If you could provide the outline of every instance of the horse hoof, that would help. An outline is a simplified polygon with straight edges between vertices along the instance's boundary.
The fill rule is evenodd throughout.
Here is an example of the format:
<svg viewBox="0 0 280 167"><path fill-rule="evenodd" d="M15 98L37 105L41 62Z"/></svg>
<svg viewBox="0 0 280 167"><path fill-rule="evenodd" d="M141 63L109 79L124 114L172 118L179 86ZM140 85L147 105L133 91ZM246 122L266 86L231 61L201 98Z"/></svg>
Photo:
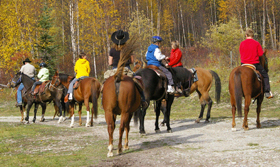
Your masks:
<svg viewBox="0 0 280 167"><path fill-rule="evenodd" d="M172 133L172 130L171 129L166 131L169 133Z"/></svg>
<svg viewBox="0 0 280 167"><path fill-rule="evenodd" d="M122 153L122 149L118 149L120 150L117 150L117 155L121 155Z"/></svg>
<svg viewBox="0 0 280 167"><path fill-rule="evenodd" d="M143 130L139 130L141 131L138 133L142 134L146 134L147 133Z"/></svg>
<svg viewBox="0 0 280 167"><path fill-rule="evenodd" d="M85 127L90 127L89 123L86 123Z"/></svg>
<svg viewBox="0 0 280 167"><path fill-rule="evenodd" d="M160 133L161 132L160 129L155 130L156 133Z"/></svg>
<svg viewBox="0 0 280 167"><path fill-rule="evenodd" d="M70 124L70 128L73 128L75 126L71 125Z"/></svg>
<svg viewBox="0 0 280 167"><path fill-rule="evenodd" d="M200 119L196 119L198 120L195 120L195 123L200 123Z"/></svg>
<svg viewBox="0 0 280 167"><path fill-rule="evenodd" d="M113 152L108 152L107 157L113 157Z"/></svg>
<svg viewBox="0 0 280 167"><path fill-rule="evenodd" d="M244 130L247 131L250 129L247 127L245 127Z"/></svg>
<svg viewBox="0 0 280 167"><path fill-rule="evenodd" d="M124 146L124 150L129 150L129 146Z"/></svg>
<svg viewBox="0 0 280 167"><path fill-rule="evenodd" d="M236 128L232 128L232 132L235 132L236 130Z"/></svg>

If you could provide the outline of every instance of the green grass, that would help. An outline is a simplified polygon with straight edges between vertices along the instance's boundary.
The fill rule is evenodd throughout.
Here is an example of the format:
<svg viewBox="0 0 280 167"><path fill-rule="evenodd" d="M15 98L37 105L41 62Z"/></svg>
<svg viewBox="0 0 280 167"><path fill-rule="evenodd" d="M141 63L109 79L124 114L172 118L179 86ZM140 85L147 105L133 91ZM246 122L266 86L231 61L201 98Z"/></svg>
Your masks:
<svg viewBox="0 0 280 167"><path fill-rule="evenodd" d="M52 126L31 124L33 125L25 125L17 123L0 123L0 162L1 166L88 166L98 164L102 159L106 159L107 147L106 148L107 140L98 139L97 135L92 137L92 133L85 135L88 131L84 128L77 128L71 129Z"/></svg>

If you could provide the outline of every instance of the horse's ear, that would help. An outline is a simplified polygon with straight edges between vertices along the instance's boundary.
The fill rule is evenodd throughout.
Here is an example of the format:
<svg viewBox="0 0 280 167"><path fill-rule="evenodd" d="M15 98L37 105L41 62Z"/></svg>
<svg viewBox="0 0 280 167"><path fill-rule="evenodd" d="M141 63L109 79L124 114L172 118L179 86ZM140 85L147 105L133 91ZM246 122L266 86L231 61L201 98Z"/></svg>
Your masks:
<svg viewBox="0 0 280 167"><path fill-rule="evenodd" d="M58 71L56 69L55 75L57 76L58 75Z"/></svg>
<svg viewBox="0 0 280 167"><path fill-rule="evenodd" d="M267 51L267 49L264 49L264 53L262 54L266 55Z"/></svg>

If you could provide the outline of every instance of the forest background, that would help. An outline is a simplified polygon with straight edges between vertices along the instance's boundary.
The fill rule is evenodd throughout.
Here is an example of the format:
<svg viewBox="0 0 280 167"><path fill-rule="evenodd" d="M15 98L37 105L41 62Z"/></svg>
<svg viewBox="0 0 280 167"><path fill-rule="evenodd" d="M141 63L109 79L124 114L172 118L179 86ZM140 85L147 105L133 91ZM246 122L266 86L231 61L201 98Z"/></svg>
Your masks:
<svg viewBox="0 0 280 167"><path fill-rule="evenodd" d="M130 32L130 36L137 34L139 38L140 48L135 53L136 58L143 60L147 48L150 44L151 36L160 35L164 40L161 52L168 56L171 49L170 44L171 40L178 40L183 54L183 65L188 68L199 66L206 68L218 69L220 71L228 71L240 63L238 50L240 42L245 39L245 28L252 28L255 32L255 39L261 43L262 47L269 50L268 58L279 58L280 40L280 0L274 0L0 0L0 72L1 84L7 83L20 68L24 59L30 58L37 69L39 69L39 63L44 61L48 64L52 74L57 70L74 76L74 65L79 53L84 52L88 55L91 67L91 76L102 80L103 74L108 68L108 53L112 43L110 38L112 33L119 29ZM270 66L274 70L280 70L279 64Z"/></svg>

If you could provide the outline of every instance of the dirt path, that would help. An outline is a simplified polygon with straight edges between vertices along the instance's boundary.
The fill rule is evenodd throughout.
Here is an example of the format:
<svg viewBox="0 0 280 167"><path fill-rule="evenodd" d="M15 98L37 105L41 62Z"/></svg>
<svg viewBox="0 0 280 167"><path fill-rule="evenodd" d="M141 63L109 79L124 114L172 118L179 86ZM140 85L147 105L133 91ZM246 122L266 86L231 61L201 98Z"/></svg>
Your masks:
<svg viewBox="0 0 280 167"><path fill-rule="evenodd" d="M212 120L210 123L203 123L196 124L193 119L188 119L170 122L173 133L166 133L166 127L161 127L161 133L155 133L154 128L154 120L145 120L145 126L147 135L141 137L138 133L138 127L134 127L131 122L131 131L129 135L129 143L130 151L120 155L116 155L112 158L108 158L100 163L98 166L168 166L266 166L279 166L280 160L280 120L269 118L261 118L262 129L256 129L255 118L249 118L249 131L245 131L241 128L242 124L242 120L237 117L237 132L231 132L231 118ZM94 132L101 138L108 139L107 127L104 116L99 116L97 121L98 125L93 127L89 128L90 133ZM70 126L70 120L67 120L61 124L57 125L57 119L52 121L51 117L47 117L45 124L60 126ZM0 122L18 122L21 117L0 117ZM117 148L118 136L118 125L114 133L114 147ZM78 121L76 117L74 128L78 126ZM38 116L37 120L41 119ZM116 149L113 153L116 154Z"/></svg>

